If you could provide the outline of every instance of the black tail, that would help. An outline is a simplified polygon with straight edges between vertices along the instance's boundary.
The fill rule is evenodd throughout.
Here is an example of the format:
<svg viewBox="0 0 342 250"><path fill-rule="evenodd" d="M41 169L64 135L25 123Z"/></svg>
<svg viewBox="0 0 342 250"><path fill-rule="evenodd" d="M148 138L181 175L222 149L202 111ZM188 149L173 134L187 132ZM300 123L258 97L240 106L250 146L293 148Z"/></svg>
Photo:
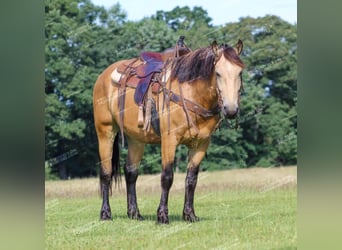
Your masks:
<svg viewBox="0 0 342 250"><path fill-rule="evenodd" d="M121 175L120 164L120 160L119 141L119 133L117 133L115 137L114 143L113 145L112 164L112 177L114 177L115 186L117 186L119 184L121 184Z"/></svg>

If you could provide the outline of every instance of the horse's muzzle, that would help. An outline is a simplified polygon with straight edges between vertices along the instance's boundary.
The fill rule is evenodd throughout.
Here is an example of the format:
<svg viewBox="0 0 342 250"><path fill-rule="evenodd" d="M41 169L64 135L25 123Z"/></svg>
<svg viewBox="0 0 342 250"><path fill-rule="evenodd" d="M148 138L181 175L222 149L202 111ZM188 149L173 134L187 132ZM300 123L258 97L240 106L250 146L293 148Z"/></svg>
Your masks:
<svg viewBox="0 0 342 250"><path fill-rule="evenodd" d="M239 107L238 106L234 107L228 106L224 106L223 109L223 114L224 114L226 118L230 119L234 119L237 115L239 110Z"/></svg>

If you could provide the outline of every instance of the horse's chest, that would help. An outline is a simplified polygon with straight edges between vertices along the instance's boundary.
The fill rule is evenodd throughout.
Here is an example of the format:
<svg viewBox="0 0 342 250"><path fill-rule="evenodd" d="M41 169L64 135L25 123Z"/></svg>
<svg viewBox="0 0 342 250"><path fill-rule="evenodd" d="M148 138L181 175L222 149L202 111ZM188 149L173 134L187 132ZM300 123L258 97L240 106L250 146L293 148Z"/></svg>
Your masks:
<svg viewBox="0 0 342 250"><path fill-rule="evenodd" d="M188 147L191 148L197 148L202 144L208 140L209 140L209 137L205 137L207 138L192 138L188 140L186 140L184 144Z"/></svg>
<svg viewBox="0 0 342 250"><path fill-rule="evenodd" d="M197 131L193 128L184 135L182 143L186 145L191 148L196 148L201 144L209 140L212 133L212 129L208 127L204 127L206 128L202 128Z"/></svg>

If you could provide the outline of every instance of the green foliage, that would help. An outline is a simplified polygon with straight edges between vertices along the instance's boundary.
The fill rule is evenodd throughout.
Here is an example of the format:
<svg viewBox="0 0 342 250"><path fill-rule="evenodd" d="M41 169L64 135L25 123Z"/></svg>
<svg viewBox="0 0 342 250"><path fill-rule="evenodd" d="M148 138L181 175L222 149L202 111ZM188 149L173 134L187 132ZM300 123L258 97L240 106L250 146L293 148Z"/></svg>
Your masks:
<svg viewBox="0 0 342 250"><path fill-rule="evenodd" d="M172 10L167 12L163 11L157 11L156 15L152 17L157 20L160 20L164 22L175 31L196 29L200 25L205 24L203 25L209 26L212 19L209 17L207 12L201 7L195 7L191 10L188 6L182 7L177 6Z"/></svg>
<svg viewBox="0 0 342 250"><path fill-rule="evenodd" d="M212 18L208 16L208 12L201 7L195 6L192 10L187 6L183 7L176 7L172 10L167 12L163 11L157 11L156 15L152 16L152 19L162 21L168 25L176 34L186 36L186 44L193 49L204 47L208 46L210 44L208 34L212 34L213 28L210 23L212 20Z"/></svg>
<svg viewBox="0 0 342 250"><path fill-rule="evenodd" d="M97 24L98 20L104 21L106 11L102 8L94 6L89 0L83 1L58 0L54 1L47 1L45 9L46 15L45 33L46 43L45 91L46 95L45 118L46 122L45 137L45 159L59 158L63 159L52 165L51 172L57 173L64 169L64 164L68 164L67 175L72 177L96 174L96 161L93 155L97 151L96 138L93 124L92 105L92 90L94 81L105 65L109 65L112 61L98 62L98 50L93 46L104 41L99 40L99 34L104 34L106 29ZM77 160L71 158L60 157L72 150L77 150Z"/></svg>
<svg viewBox="0 0 342 250"><path fill-rule="evenodd" d="M220 43L227 43L233 46L240 38L244 43L242 59L246 65L243 75L245 95L241 97L240 127L236 130L229 127L225 120L212 137L207 155L202 164L202 170L241 168L253 166L273 166L297 164L297 118L296 114L297 94L297 65L296 25L292 25L275 16L267 16L259 18L241 18L237 23L229 23L221 27L211 25L211 19L206 11L200 7L177 7L170 11L159 11L154 15L135 22L127 20L125 12L118 3L108 10L92 4L90 0L58 0L45 2L45 13L46 17L45 32L46 44L45 91L46 95L45 118L45 160L60 158L65 160L54 162L47 176L61 173L62 166L66 167L68 176L72 177L96 175L98 171L98 156L97 141L93 123L92 104L92 90L97 77L107 66L120 59L136 57L142 51L161 51L174 45L180 35L185 35L187 45L194 49L207 46L214 38ZM141 173L159 173L161 163L159 146L146 145ZM187 150L185 146L179 146L176 153L175 164L176 171L185 171L187 164ZM67 159L59 156L76 149L77 154ZM122 165L125 160L126 150L122 150Z"/></svg>

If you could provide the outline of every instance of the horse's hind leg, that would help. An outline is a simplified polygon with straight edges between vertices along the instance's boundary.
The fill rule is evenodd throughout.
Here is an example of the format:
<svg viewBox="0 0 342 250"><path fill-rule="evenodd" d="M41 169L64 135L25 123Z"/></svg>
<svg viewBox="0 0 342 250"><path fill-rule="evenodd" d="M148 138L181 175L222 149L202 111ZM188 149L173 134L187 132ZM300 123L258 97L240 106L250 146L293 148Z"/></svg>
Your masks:
<svg viewBox="0 0 342 250"><path fill-rule="evenodd" d="M127 214L130 219L144 220L140 214L137 203L136 192L136 183L138 175L138 168L144 152L144 144L130 138L127 138L128 145L128 149L127 160L124 170L126 183L127 193Z"/></svg>
<svg viewBox="0 0 342 250"><path fill-rule="evenodd" d="M100 167L100 185L102 200L102 204L100 214L100 220L112 220L111 210L109 202L109 195L111 191L112 181L112 175L113 171L112 166L112 158L113 150L114 134L112 130L112 126L106 126L97 127L97 133L99 146L100 162L101 166Z"/></svg>

